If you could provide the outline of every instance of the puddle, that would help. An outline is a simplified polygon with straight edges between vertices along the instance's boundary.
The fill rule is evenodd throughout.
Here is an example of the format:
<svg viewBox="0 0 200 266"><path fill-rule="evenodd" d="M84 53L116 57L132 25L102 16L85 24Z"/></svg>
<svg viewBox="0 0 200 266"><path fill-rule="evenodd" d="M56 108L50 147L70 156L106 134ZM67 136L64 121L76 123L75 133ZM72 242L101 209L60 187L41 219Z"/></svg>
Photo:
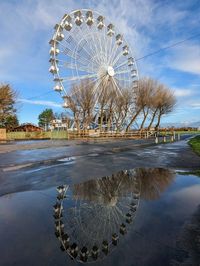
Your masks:
<svg viewBox="0 0 200 266"><path fill-rule="evenodd" d="M97 153L90 153L92 154L88 154L87 156L92 157L96 157L100 155Z"/></svg>
<svg viewBox="0 0 200 266"><path fill-rule="evenodd" d="M194 173L158 168L140 168L136 169L123 170L101 178L95 178L75 184L72 179L69 184L59 184L55 187L34 191L29 191L10 194L0 197L0 231L1 237L0 244L2 265L75 265L91 263L95 265L115 265L119 266L142 265L200 265L200 177ZM61 162L68 162L68 158Z"/></svg>
<svg viewBox="0 0 200 266"><path fill-rule="evenodd" d="M75 157L64 157L66 158L59 159L56 161L63 162L71 162L75 160Z"/></svg>

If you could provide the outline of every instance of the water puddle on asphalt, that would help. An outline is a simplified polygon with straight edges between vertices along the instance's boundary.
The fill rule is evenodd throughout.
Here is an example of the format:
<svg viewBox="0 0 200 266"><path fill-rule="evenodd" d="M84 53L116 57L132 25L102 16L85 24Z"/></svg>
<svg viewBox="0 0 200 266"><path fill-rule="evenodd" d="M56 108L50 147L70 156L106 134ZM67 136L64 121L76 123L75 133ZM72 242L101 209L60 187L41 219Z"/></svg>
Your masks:
<svg viewBox="0 0 200 266"><path fill-rule="evenodd" d="M78 265L82 262L86 264L91 262L95 265L116 265L121 266L138 265L200 265L200 181L199 172L188 172L157 168L140 168L136 169L123 170L101 178L95 178L77 183L72 181L68 184L57 184L57 186L37 191L28 191L9 194L0 198L0 231L1 237L0 244L2 265Z"/></svg>

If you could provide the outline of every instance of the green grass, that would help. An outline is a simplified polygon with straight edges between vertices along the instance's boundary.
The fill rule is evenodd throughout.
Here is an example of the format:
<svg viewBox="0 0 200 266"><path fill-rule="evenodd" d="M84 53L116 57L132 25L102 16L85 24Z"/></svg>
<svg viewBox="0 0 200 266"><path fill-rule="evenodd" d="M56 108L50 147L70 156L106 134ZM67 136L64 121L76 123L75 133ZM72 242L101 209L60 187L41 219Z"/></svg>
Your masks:
<svg viewBox="0 0 200 266"><path fill-rule="evenodd" d="M189 131L175 131L176 136L178 134L182 135L183 134L200 134L200 131L198 130L195 131L193 130ZM160 131L160 134L165 135L165 134L170 135L172 135L174 131L165 131L167 132L163 131Z"/></svg>
<svg viewBox="0 0 200 266"><path fill-rule="evenodd" d="M190 140L189 140L188 144L189 142L189 144L192 148L194 152L196 152L200 157L200 136L196 136Z"/></svg>
<svg viewBox="0 0 200 266"><path fill-rule="evenodd" d="M176 133L183 134L200 134L200 131L198 130L194 130L188 131L190 130L186 131L175 131Z"/></svg>
<svg viewBox="0 0 200 266"><path fill-rule="evenodd" d="M191 171L178 172L180 171L176 172L180 175L195 175L199 177L200 177L200 170L195 170Z"/></svg>

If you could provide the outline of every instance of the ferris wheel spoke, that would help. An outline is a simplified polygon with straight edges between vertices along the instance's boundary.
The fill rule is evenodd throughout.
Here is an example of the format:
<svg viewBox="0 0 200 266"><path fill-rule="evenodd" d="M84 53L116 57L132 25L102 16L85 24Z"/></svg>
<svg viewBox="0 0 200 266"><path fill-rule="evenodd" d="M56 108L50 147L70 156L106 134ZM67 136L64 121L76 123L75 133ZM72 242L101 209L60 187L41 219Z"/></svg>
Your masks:
<svg viewBox="0 0 200 266"><path fill-rule="evenodd" d="M122 94L121 90L118 85L115 79L113 77L112 80L116 89L118 89L115 91L118 91L120 96L122 96Z"/></svg>
<svg viewBox="0 0 200 266"><path fill-rule="evenodd" d="M77 51L78 54L82 56L82 58L90 62L92 61L96 63L98 63L95 59L95 54L91 53L92 54L88 53L88 52L84 47L84 46L86 43L86 38L85 38L81 40L85 41L84 42L84 44L82 44L82 45Z"/></svg>
<svg viewBox="0 0 200 266"><path fill-rule="evenodd" d="M122 81L126 83L130 83L131 81L131 79L124 78L120 78L115 76L115 79L119 81Z"/></svg>
<svg viewBox="0 0 200 266"><path fill-rule="evenodd" d="M74 77L62 77L62 80L65 81L76 81L84 79L88 79L99 76L96 74L92 74L90 75L86 75Z"/></svg>
<svg viewBox="0 0 200 266"><path fill-rule="evenodd" d="M123 218L124 218L124 214L122 212L119 208L120 207L116 206L116 210L119 215Z"/></svg>
<svg viewBox="0 0 200 266"><path fill-rule="evenodd" d="M77 61L81 64L85 66L89 63L90 65L91 61L85 58L81 58L81 57L79 54L76 58L76 55L74 55L74 52L67 47L66 46L64 50L60 50L62 51L59 53L66 55L71 58L72 58Z"/></svg>
<svg viewBox="0 0 200 266"><path fill-rule="evenodd" d="M128 69L124 70L115 72L116 75L121 74L122 74L130 73L130 70Z"/></svg>
<svg viewBox="0 0 200 266"><path fill-rule="evenodd" d="M112 36L108 37L107 38L107 44L108 54L107 61L109 64L109 58L111 54L112 46Z"/></svg>
<svg viewBox="0 0 200 266"><path fill-rule="evenodd" d="M78 53L78 57L75 53L75 51L74 51L70 48L66 46L63 45L62 47L64 48L60 51L60 53L68 56L69 57L75 59L73 60L78 60L79 63L85 66L86 66L91 63L91 59L90 61L89 59L84 57L79 54Z"/></svg>
<svg viewBox="0 0 200 266"><path fill-rule="evenodd" d="M99 50L96 43L96 39L95 41L93 34L92 37L92 38L94 45L96 53L97 62L100 64L102 63L102 60L100 56Z"/></svg>
<svg viewBox="0 0 200 266"><path fill-rule="evenodd" d="M109 60L109 64L112 64L115 57L117 51L119 47L116 42L115 42L113 46L113 48L110 55Z"/></svg>
<svg viewBox="0 0 200 266"><path fill-rule="evenodd" d="M79 28L79 32L81 36L85 36L81 39L85 41L85 45L87 45L87 50L90 50L90 53L89 53L91 60L97 63L99 63L97 59L95 59L97 54L98 54L97 51L99 50L95 49L93 49L97 47L94 47L95 43L94 44L93 47L91 42L89 39L86 38L91 37L89 38L93 37L93 33L92 35L91 32L88 31L87 27L85 27L83 28L82 24ZM92 56L92 58L90 54L94 55ZM92 46L93 48L92 50ZM79 42L80 44L80 41Z"/></svg>
<svg viewBox="0 0 200 266"><path fill-rule="evenodd" d="M99 49L98 49L100 54L101 62L101 63L104 62L105 64L105 58L102 45L101 40L101 35L100 34L96 34L97 38L97 41Z"/></svg>
<svg viewBox="0 0 200 266"><path fill-rule="evenodd" d="M92 49L95 51L96 62L99 64L100 64L102 60L101 61L101 56L99 52L100 50L97 45L97 43L95 39L94 38L94 33L92 36L92 40L94 44L94 46L92 46L96 49ZM99 34L98 35L96 31L95 34L95 38L97 36L98 41L100 37ZM90 46L92 43L91 41L91 43Z"/></svg>
<svg viewBox="0 0 200 266"><path fill-rule="evenodd" d="M91 58L95 56L95 54L93 50L91 48L87 39L87 35L84 34L84 37L81 38L82 35L83 37L83 32L80 31L84 29L79 27L78 26L78 30L77 28L76 31L74 35L75 36L74 38L71 36L75 43L76 43L76 47L78 47L82 40L84 42L84 46L82 43L81 49L85 51L85 53L89 56L89 60L91 60Z"/></svg>
<svg viewBox="0 0 200 266"><path fill-rule="evenodd" d="M115 68L115 70L119 68L124 67L127 65L127 60L123 61L119 66L118 64Z"/></svg>
<svg viewBox="0 0 200 266"><path fill-rule="evenodd" d="M104 48L105 62L107 62L108 55L107 42L107 36L105 27L104 27L102 32L103 38L104 47L103 45Z"/></svg>
<svg viewBox="0 0 200 266"><path fill-rule="evenodd" d="M102 32L101 35L98 35L99 39L100 46L101 52L101 54L103 58L102 58L105 65L106 61L106 57L105 52L103 47L105 46L102 44L102 40L103 36L102 38Z"/></svg>
<svg viewBox="0 0 200 266"><path fill-rule="evenodd" d="M73 69L79 71L81 71L89 73L94 73L95 70L91 68L85 66L85 67L81 65L82 66L78 66L72 63L68 63L64 61L63 62L65 63L61 64L58 64L58 67L64 67L68 69Z"/></svg>
<svg viewBox="0 0 200 266"><path fill-rule="evenodd" d="M117 65L116 64L123 55L124 57L123 52L122 50L113 60L113 66Z"/></svg>
<svg viewBox="0 0 200 266"><path fill-rule="evenodd" d="M95 60L96 56L98 53L98 49L94 49L94 45L93 47L92 44L90 40L87 40L88 35L89 36L91 37L91 34L93 37L93 33L92 35L91 32L90 33L87 27L86 26L83 30L83 27L79 28L79 32L81 28L82 30L83 31L87 34L84 34L84 39L87 44L87 51L89 46L90 54L94 55L92 56L92 60L93 60L97 63L99 63L98 60ZM82 35L82 32L81 33ZM94 43L95 45L95 42Z"/></svg>
<svg viewBox="0 0 200 266"><path fill-rule="evenodd" d="M117 49L114 50L111 58L113 64L114 66L114 62L119 52L119 50L120 50L118 45L116 44ZM123 52L122 51L122 53L123 53Z"/></svg>
<svg viewBox="0 0 200 266"><path fill-rule="evenodd" d="M113 211L114 211L117 222L118 226L119 225L121 224L121 220L118 213L116 209L116 206Z"/></svg>
<svg viewBox="0 0 200 266"><path fill-rule="evenodd" d="M98 88L101 84L101 80L99 79L94 86L93 89L92 95L95 95L96 92ZM95 102L95 106L96 104L96 102L99 97L98 93L97 92Z"/></svg>

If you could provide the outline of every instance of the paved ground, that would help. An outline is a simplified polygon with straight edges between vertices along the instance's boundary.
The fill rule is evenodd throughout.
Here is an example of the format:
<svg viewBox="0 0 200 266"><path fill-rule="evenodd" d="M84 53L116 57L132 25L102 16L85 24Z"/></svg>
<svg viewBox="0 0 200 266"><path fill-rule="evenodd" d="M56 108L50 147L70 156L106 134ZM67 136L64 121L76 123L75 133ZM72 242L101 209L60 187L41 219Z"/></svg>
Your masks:
<svg viewBox="0 0 200 266"><path fill-rule="evenodd" d="M101 142L61 141L42 141L29 143L19 143L6 145L4 144L0 146L0 195L8 194L13 192L31 190L39 190L45 187L51 187L57 185L62 184L65 179L68 183L71 178L78 182L83 179L85 180L94 177L101 177L105 175L109 175L116 171L123 169L128 169L136 167L161 167L179 169L200 169L200 157L195 154L188 145L187 141L190 136L186 134L181 141L172 143L155 145L152 140L130 140Z"/></svg>

